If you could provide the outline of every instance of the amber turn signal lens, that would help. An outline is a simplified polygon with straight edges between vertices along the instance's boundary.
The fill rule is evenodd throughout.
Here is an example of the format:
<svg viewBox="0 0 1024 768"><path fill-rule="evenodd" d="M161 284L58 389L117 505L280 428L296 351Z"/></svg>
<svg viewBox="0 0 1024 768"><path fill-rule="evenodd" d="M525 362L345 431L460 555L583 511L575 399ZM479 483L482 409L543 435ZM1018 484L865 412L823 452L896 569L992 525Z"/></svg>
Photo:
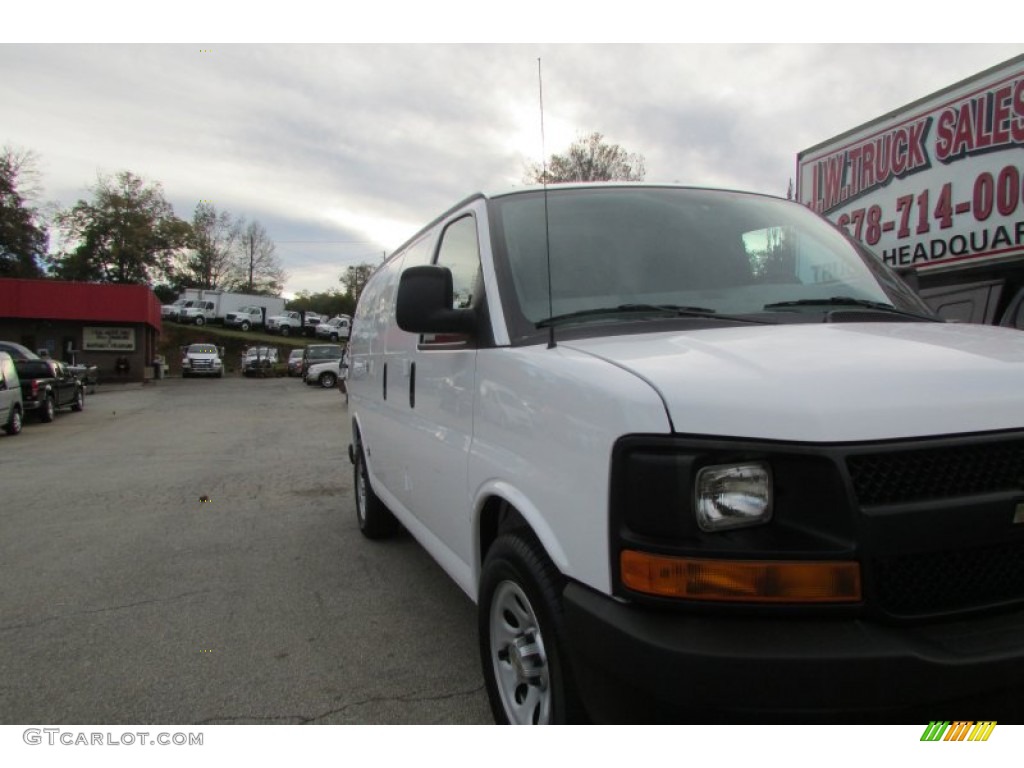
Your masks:
<svg viewBox="0 0 1024 768"><path fill-rule="evenodd" d="M711 601L793 603L819 603L856 602L861 599L860 566L857 562L837 561L764 561L696 559L664 556L624 549L620 557L622 583L631 590L656 596Z"/></svg>

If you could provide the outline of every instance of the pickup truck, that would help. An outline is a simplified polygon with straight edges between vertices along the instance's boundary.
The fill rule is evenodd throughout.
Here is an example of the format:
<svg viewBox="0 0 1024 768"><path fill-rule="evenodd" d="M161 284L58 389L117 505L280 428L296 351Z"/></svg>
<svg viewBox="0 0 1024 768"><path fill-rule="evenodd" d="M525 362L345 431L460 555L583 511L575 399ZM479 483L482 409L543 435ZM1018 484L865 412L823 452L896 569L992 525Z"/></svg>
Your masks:
<svg viewBox="0 0 1024 768"><path fill-rule="evenodd" d="M84 407L84 386L64 362L42 359L34 360L16 360L15 364L22 391L22 399L25 412L35 411L42 422L53 422L57 408L69 407L74 411L81 411Z"/></svg>
<svg viewBox="0 0 1024 768"><path fill-rule="evenodd" d="M182 355L181 366L182 378L198 376L213 376L219 378L224 378L224 367L223 363L224 349L208 343L195 343L181 349Z"/></svg>
<svg viewBox="0 0 1024 768"><path fill-rule="evenodd" d="M288 336L292 333L301 333L302 329L302 318L300 313L296 311L285 311L284 313L274 316L268 318L266 324L266 331L272 333L279 333L283 336Z"/></svg>
<svg viewBox="0 0 1024 768"><path fill-rule="evenodd" d="M239 328L243 331L247 331L254 327L262 327L264 324L263 316L265 311L260 307L255 305L246 305L226 314L224 323L226 327L232 327Z"/></svg>
<svg viewBox="0 0 1024 768"><path fill-rule="evenodd" d="M317 325L315 331L315 335L319 338L329 339L331 341L336 341L348 339L350 332L351 318L345 315L339 315Z"/></svg>

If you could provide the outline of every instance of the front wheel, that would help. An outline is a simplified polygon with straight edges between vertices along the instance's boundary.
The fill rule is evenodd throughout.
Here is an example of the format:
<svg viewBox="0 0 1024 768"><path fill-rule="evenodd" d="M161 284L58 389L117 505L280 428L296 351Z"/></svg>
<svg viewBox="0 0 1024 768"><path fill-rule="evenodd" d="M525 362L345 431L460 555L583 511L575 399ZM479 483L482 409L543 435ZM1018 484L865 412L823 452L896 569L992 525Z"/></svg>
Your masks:
<svg viewBox="0 0 1024 768"><path fill-rule="evenodd" d="M333 372L325 372L320 375L318 380L321 387L329 389L334 387L338 378Z"/></svg>
<svg viewBox="0 0 1024 768"><path fill-rule="evenodd" d="M495 721L500 724L549 724L582 722L585 718L563 645L564 636L560 598L563 578L531 533L513 532L498 537L486 556L481 577L478 613L479 643L486 688Z"/></svg>
<svg viewBox="0 0 1024 768"><path fill-rule="evenodd" d="M361 533L369 539L380 539L387 538L395 534L398 528L397 520L374 492L370 483L363 449L359 447L356 453L356 461L354 467L354 480L357 520Z"/></svg>
<svg viewBox="0 0 1024 768"><path fill-rule="evenodd" d="M243 321L240 326L242 331L248 331L250 328L250 323L247 321Z"/></svg>
<svg viewBox="0 0 1024 768"><path fill-rule="evenodd" d="M7 422L3 427L4 431L11 436L21 434L22 428L22 412L19 407L12 408L12 411Z"/></svg>
<svg viewBox="0 0 1024 768"><path fill-rule="evenodd" d="M75 400L71 407L72 411L81 412L84 408L84 393L80 388L76 394Z"/></svg>
<svg viewBox="0 0 1024 768"><path fill-rule="evenodd" d="M200 315L195 318L195 325L198 326L203 326L205 323L205 319L204 317Z"/></svg>

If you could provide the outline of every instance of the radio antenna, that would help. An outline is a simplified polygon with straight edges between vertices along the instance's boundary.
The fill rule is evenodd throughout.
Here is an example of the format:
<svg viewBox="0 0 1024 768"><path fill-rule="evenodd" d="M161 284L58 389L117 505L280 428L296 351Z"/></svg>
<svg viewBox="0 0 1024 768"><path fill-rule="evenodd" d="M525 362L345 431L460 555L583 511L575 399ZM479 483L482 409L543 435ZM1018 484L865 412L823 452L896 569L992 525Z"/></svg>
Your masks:
<svg viewBox="0 0 1024 768"><path fill-rule="evenodd" d="M553 296L548 202L548 177L544 123L543 93L541 60L539 56L537 60L538 68L538 83L542 156L542 179L544 210L545 244L549 309L549 318L554 318L553 305ZM556 347L554 325L549 319L548 325L549 329L549 335L548 350Z"/></svg>

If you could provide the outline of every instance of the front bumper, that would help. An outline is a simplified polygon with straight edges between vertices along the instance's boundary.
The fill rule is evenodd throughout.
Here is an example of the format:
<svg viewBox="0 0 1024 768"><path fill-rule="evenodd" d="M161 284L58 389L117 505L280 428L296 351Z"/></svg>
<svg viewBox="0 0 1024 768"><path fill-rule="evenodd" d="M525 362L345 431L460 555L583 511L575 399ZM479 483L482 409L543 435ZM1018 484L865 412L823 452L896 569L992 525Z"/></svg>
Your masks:
<svg viewBox="0 0 1024 768"><path fill-rule="evenodd" d="M594 719L610 722L853 722L926 723L935 718L1024 722L1024 610L929 624L889 626L849 618L813 619L792 617L746 618L661 612L621 603L572 582L563 594L565 629L577 683Z"/></svg>

